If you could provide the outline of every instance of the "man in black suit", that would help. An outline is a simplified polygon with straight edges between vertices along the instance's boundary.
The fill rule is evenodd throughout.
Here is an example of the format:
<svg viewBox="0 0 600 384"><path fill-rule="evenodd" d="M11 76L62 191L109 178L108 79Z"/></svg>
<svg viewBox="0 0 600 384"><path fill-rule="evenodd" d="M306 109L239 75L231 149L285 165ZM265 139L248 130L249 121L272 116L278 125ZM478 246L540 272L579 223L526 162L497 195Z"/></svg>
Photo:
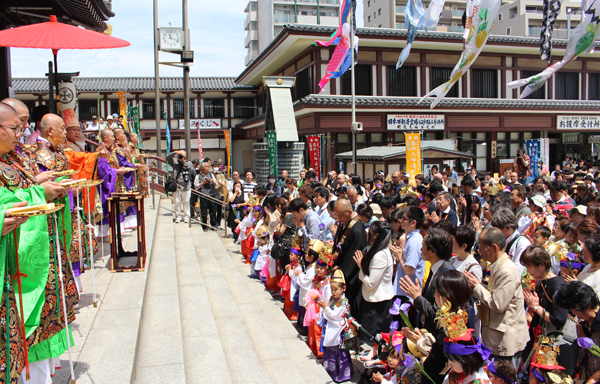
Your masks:
<svg viewBox="0 0 600 384"><path fill-rule="evenodd" d="M400 286L405 293L414 300L415 307L418 311L416 322L417 327L423 326L431 333L436 332L436 326L435 319L438 308L437 304L435 303L434 290L430 288L432 282L440 272L454 268L450 260L453 248L453 239L447 232L437 228L430 228L423 240L422 254L423 260L427 261L431 263L431 269L427 280L422 290L420 285L405 277L400 282Z"/></svg>
<svg viewBox="0 0 600 384"><path fill-rule="evenodd" d="M449 192L441 192L437 194L436 200L436 204L438 209L440 213L434 212L431 215L431 219L435 224L441 220L446 220L450 222L456 228L458 224L458 217L455 211L451 207L451 196Z"/></svg>
<svg viewBox="0 0 600 384"><path fill-rule="evenodd" d="M356 317L357 305L357 297L362 287L362 283L359 278L359 268L353 258L357 250L363 251L367 244L366 230L362 222L352 208L350 201L346 199L338 199L335 205L335 212L340 221L340 224L337 230L333 247L334 252L340 252L333 266L339 268L344 274L346 282L346 296L349 301L352 314ZM341 248L338 246L342 242Z"/></svg>

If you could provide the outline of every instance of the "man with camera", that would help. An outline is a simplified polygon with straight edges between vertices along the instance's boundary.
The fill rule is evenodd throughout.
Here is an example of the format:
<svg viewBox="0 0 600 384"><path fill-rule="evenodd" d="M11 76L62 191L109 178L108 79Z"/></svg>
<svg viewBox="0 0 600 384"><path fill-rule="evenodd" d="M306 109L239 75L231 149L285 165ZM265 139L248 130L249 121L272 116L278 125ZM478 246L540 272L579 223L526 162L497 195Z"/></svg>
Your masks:
<svg viewBox="0 0 600 384"><path fill-rule="evenodd" d="M169 153L166 159L168 164L173 168L173 173L177 186L177 190L173 193L174 199L174 219L177 224L183 219L186 223L190 216L190 205L191 185L196 175L194 167L191 162L186 160L186 150L179 150ZM177 161L175 161L175 157L177 157Z"/></svg>
<svg viewBox="0 0 600 384"><path fill-rule="evenodd" d="M529 180L531 176L530 169L530 157L524 153L524 148L519 148L516 158L513 165L513 171L518 174L518 181L520 184L527 185L529 184Z"/></svg>
<svg viewBox="0 0 600 384"><path fill-rule="evenodd" d="M210 159L204 159L200 173L196 177L194 183L195 189L201 193L212 197L216 194L215 188L219 185L214 174L210 171L211 167L211 163ZM210 225L215 228L217 227L216 204L211 200L204 196L200 196L201 220L203 225L203 229L207 231L208 227L204 224L208 224L207 216L210 216Z"/></svg>

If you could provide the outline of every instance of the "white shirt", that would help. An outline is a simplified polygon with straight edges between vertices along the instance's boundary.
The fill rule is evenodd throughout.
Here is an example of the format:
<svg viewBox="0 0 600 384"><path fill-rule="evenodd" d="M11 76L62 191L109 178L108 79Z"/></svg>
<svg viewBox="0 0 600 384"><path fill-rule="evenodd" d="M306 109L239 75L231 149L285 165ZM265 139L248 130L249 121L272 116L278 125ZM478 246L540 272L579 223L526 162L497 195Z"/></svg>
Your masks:
<svg viewBox="0 0 600 384"><path fill-rule="evenodd" d="M87 130L96 130L96 132L99 128L99 124L98 123L94 124L95 123L91 123L87 125Z"/></svg>
<svg viewBox="0 0 600 384"><path fill-rule="evenodd" d="M590 273L591 264L587 264L577 276L578 281L580 281L588 285L593 288L597 295L600 297L600 269L597 269L591 272Z"/></svg>
<svg viewBox="0 0 600 384"><path fill-rule="evenodd" d="M362 287L362 294L364 299L369 302L379 302L392 299L394 295L394 288L392 283L394 262L390 251L388 247L376 253L370 263L369 272L369 276L365 275L361 268L359 275L359 279L363 282Z"/></svg>
<svg viewBox="0 0 600 384"><path fill-rule="evenodd" d="M519 276L522 276L526 269L520 262L520 258L525 249L529 247L532 243L524 236L514 242L509 250L507 250L507 253L516 266L519 272ZM516 230L511 236L506 239L507 244L511 241L516 237L522 235Z"/></svg>
<svg viewBox="0 0 600 384"><path fill-rule="evenodd" d="M472 273L482 282L482 268L481 266L474 257L473 254L469 254L469 256L462 262L457 255L451 259L453 265L456 270L462 272L467 270ZM469 266L474 265L471 267Z"/></svg>

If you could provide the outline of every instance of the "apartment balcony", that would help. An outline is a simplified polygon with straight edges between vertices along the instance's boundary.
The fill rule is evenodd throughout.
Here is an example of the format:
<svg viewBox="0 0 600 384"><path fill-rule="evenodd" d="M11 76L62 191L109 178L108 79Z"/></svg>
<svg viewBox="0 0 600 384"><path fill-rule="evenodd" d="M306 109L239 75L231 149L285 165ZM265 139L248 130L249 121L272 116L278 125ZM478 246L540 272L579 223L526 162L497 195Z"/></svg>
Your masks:
<svg viewBox="0 0 600 384"><path fill-rule="evenodd" d="M396 29L406 29L407 27L406 28L406 23L396 23Z"/></svg>
<svg viewBox="0 0 600 384"><path fill-rule="evenodd" d="M248 52L245 58L245 64L246 66L250 64L258 55L258 50L248 50Z"/></svg>
<svg viewBox="0 0 600 384"><path fill-rule="evenodd" d="M319 5L322 6L339 6L340 4L340 0L319 0Z"/></svg>
<svg viewBox="0 0 600 384"><path fill-rule="evenodd" d="M395 9L396 13L404 14L405 10L406 7L404 6L396 6Z"/></svg>
<svg viewBox="0 0 600 384"><path fill-rule="evenodd" d="M568 31L569 30L565 29L554 28L553 30L552 37L555 39L568 39ZM542 29L541 27L537 26L530 26L528 29L528 36L535 37L540 37ZM576 26L575 24L572 28L571 33L572 33Z"/></svg>
<svg viewBox="0 0 600 384"><path fill-rule="evenodd" d="M437 27L436 25L435 31L446 32L464 32L464 27L460 26L454 26L438 25Z"/></svg>
<svg viewBox="0 0 600 384"><path fill-rule="evenodd" d="M257 11L249 11L245 20L244 27L245 30L248 30L248 25L249 27L250 22L259 20L258 19L257 16Z"/></svg>
<svg viewBox="0 0 600 384"><path fill-rule="evenodd" d="M317 23L317 16L299 15L298 14L297 19L299 24L303 24L316 25Z"/></svg>
<svg viewBox="0 0 600 384"><path fill-rule="evenodd" d="M463 10L455 10L445 9L447 10L443 10L440 16L440 20L449 20L454 19L456 20L461 19L465 11Z"/></svg>
<svg viewBox="0 0 600 384"><path fill-rule="evenodd" d="M307 4L317 4L317 0L296 0L296 2L298 5Z"/></svg>
<svg viewBox="0 0 600 384"><path fill-rule="evenodd" d="M253 41L258 41L258 32L255 30L250 30L247 35L245 39L245 48L249 48L248 47L252 40Z"/></svg>
<svg viewBox="0 0 600 384"><path fill-rule="evenodd" d="M339 17L325 16L321 16L320 19L320 25L331 26L335 26L339 25Z"/></svg>
<svg viewBox="0 0 600 384"><path fill-rule="evenodd" d="M275 14L274 17L274 23L279 24L284 24L295 23L295 19L294 15L286 14ZM315 18L316 19L316 16L314 16ZM316 20L315 22L316 25Z"/></svg>

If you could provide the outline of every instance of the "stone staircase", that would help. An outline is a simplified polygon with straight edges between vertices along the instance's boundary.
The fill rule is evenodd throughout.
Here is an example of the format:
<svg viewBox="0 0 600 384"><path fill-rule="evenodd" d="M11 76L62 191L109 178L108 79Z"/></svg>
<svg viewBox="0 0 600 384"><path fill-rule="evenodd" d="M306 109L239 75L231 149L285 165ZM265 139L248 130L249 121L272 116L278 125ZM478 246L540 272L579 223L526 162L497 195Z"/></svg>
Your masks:
<svg viewBox="0 0 600 384"><path fill-rule="evenodd" d="M200 383L217 381L228 383L327 383L331 380L282 311L280 303L274 300L259 282L248 277L250 267L244 264L236 246L228 239L220 238L221 232L203 231L200 225L174 224L169 210L158 208L153 244L148 269L134 365L130 382L143 383ZM169 200L163 199L160 205L170 208Z"/></svg>

